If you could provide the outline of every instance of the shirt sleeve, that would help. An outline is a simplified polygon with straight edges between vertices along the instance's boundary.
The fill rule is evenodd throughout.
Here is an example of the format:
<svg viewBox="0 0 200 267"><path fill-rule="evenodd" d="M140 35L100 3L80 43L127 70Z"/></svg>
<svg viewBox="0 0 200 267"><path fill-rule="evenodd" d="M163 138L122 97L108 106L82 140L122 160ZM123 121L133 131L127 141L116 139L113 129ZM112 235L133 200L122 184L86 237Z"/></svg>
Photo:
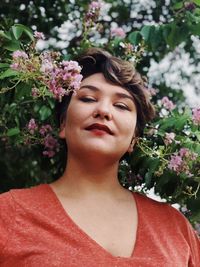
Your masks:
<svg viewBox="0 0 200 267"><path fill-rule="evenodd" d="M200 263L200 238L193 229L189 223L188 224L188 232L189 242L191 250L191 255L189 265L189 267L195 267L199 265Z"/></svg>
<svg viewBox="0 0 200 267"><path fill-rule="evenodd" d="M176 228L177 230L182 232L182 235L184 235L185 239L188 244L190 248L190 256L189 263L188 267L195 267L199 266L200 262L200 238L194 230L190 223L189 222L185 217L185 216L178 211L173 208L173 216L176 223Z"/></svg>
<svg viewBox="0 0 200 267"><path fill-rule="evenodd" d="M12 226L14 225L15 221L15 211L14 202L10 193L11 192L7 192L7 193L0 194L0 260L2 255L2 254L10 237L12 236Z"/></svg>

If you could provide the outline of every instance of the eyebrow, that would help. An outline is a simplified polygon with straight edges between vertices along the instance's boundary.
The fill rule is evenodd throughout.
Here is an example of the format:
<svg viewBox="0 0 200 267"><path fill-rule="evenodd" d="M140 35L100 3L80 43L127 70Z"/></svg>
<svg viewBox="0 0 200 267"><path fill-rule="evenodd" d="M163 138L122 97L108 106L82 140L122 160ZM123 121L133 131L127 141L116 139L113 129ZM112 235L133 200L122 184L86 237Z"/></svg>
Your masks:
<svg viewBox="0 0 200 267"><path fill-rule="evenodd" d="M115 95L119 97L120 98L127 98L133 101L134 105L135 103L134 99L133 97L128 95L124 93L120 93L118 91ZM84 88L89 89L93 91L99 91L101 90L97 87L92 85L84 85L82 86L81 86L79 90L84 89Z"/></svg>

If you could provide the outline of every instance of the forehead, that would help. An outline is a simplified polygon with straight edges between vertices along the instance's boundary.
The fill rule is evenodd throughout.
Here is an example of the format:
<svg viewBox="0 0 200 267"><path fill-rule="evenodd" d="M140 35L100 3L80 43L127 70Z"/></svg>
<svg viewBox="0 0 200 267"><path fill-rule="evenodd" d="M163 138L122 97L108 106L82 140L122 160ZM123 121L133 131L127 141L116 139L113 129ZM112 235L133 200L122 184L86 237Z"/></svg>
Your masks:
<svg viewBox="0 0 200 267"><path fill-rule="evenodd" d="M82 80L80 90L85 89L89 89L89 90L105 92L116 93L123 93L130 96L132 99L133 97L129 91L125 88L119 85L107 81L102 73L96 73ZM96 87L96 90L95 89Z"/></svg>

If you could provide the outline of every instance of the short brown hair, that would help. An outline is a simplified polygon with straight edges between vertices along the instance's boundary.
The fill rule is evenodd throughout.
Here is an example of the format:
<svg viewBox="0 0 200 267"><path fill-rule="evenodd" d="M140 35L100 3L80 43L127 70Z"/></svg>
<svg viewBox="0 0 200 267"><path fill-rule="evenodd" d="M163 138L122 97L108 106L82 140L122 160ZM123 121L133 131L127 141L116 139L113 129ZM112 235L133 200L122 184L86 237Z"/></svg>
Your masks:
<svg viewBox="0 0 200 267"><path fill-rule="evenodd" d="M105 50L98 48L90 48L84 53L82 55L75 59L79 64L82 68L81 74L83 75L83 79L88 77L96 73L102 73L107 81L117 85L121 86L127 90L134 98L137 111L136 136L142 136L144 128L147 122L151 120L155 115L154 108L150 101L150 96L146 88L143 80L140 74L136 70L132 63L113 56ZM61 121L64 119L71 97L72 96L65 96L61 104L62 108L59 116Z"/></svg>

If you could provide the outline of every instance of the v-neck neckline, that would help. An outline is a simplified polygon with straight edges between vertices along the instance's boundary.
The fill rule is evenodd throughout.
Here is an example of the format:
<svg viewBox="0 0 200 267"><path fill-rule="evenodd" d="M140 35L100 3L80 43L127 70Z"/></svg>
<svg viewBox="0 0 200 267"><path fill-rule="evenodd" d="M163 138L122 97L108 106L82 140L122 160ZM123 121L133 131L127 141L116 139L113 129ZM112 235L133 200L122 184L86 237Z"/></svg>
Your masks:
<svg viewBox="0 0 200 267"><path fill-rule="evenodd" d="M135 256L139 241L141 238L140 239L141 233L141 216L140 209L138 201L137 196L138 195L133 192L132 191L133 201L135 200L137 212L137 221L138 219L137 225L135 242L133 248L131 255L132 256L127 257L119 256L115 256L111 254L111 253L98 243L83 230L71 217L64 208L62 204L57 195L53 189L49 184L44 184L44 185L48 190L51 195L55 201L57 208L59 208L60 213L66 221L66 219L70 222L73 227L86 239L92 244L96 247L106 255L112 258L117 259L129 260L134 258L133 257Z"/></svg>

